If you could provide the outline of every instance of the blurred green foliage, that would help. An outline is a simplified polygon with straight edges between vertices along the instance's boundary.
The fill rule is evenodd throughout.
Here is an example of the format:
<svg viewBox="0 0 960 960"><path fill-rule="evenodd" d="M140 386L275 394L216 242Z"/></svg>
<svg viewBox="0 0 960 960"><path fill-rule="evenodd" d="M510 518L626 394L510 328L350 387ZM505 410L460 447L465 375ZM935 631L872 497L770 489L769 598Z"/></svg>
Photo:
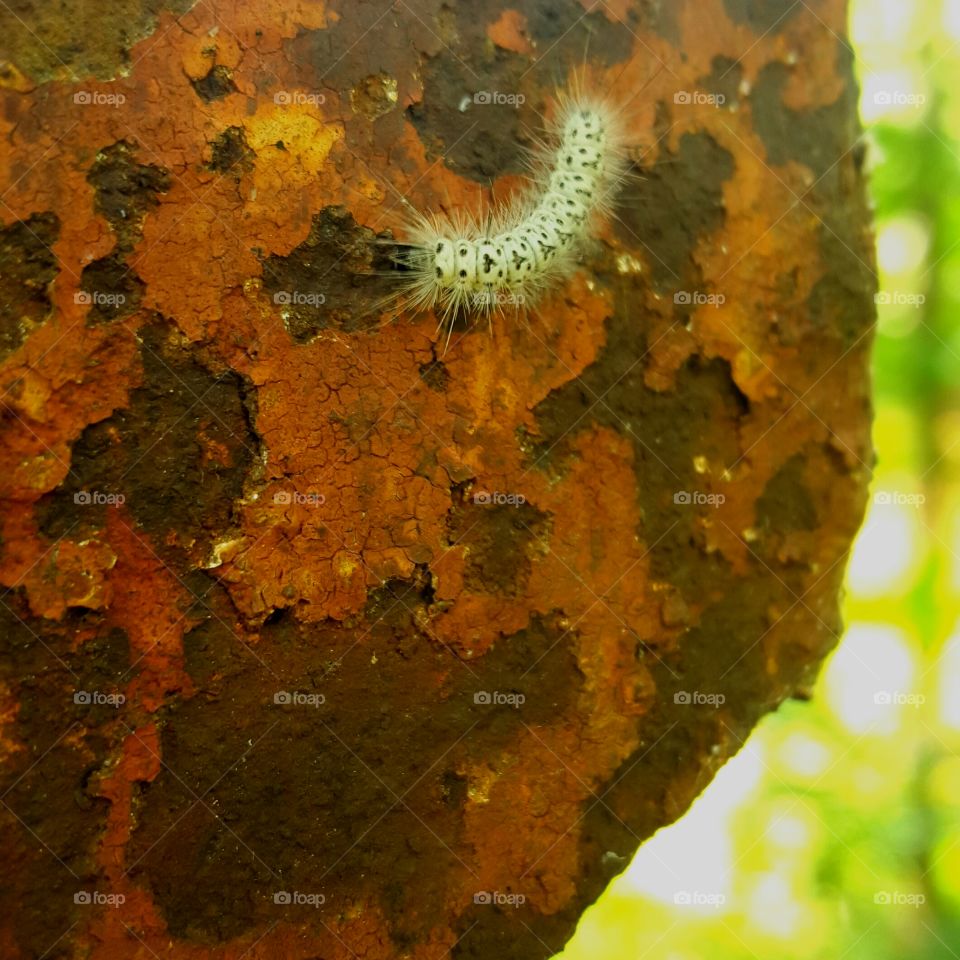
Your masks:
<svg viewBox="0 0 960 960"><path fill-rule="evenodd" d="M644 844L633 863L585 917L561 960L682 960L707 957L735 960L960 960L960 451L960 40L960 0L937 0L916 4L882 0L851 0L851 36L857 59L878 241L878 327L874 358L877 467L867 519L851 558L845 607L846 635L826 665L811 703L789 702L763 722L685 817Z"/></svg>

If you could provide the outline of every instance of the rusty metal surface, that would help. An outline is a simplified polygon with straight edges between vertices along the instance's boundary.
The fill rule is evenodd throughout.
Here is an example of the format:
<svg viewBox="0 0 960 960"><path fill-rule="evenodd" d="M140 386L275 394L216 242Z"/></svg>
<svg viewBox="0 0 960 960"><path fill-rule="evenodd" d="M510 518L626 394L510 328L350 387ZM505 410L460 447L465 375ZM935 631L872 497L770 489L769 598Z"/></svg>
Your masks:
<svg viewBox="0 0 960 960"><path fill-rule="evenodd" d="M529 958L560 950L580 915L645 837L680 814L766 710L804 691L839 631L837 599L847 549L862 515L870 454L867 367L875 283L843 3L696 2L320 3L257 0L166 9L129 3L71 45L55 41L71 12L23 2L6 22L0 222L0 496L4 497L0 552L0 831L6 863L0 955L12 958ZM636 172L582 270L532 317L457 330L446 354L431 316L379 317L373 307L389 289L381 240L402 224L399 193L422 209L477 202L492 177L508 191L554 87L588 50L592 66L617 93L635 91ZM518 107L475 102L475 92L522 94Z"/></svg>

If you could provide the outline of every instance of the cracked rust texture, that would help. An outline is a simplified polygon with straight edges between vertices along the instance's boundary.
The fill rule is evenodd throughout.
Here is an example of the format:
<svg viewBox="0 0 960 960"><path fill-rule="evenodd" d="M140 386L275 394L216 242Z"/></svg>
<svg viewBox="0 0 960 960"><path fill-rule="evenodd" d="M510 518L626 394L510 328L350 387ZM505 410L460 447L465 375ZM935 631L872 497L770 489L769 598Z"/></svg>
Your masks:
<svg viewBox="0 0 960 960"><path fill-rule="evenodd" d="M127 0L93 19L77 4L5 4L0 229L0 496L0 758L4 863L0 956L7 958L465 958L539 958L563 947L578 919L645 837L680 815L763 714L789 696L804 696L840 628L837 597L847 551L862 514L871 457L867 371L875 283L843 2L766 0L444 2L152 2ZM595 79L628 106L635 172L577 274L530 318L458 327L446 354L433 317L385 313L391 240L403 231L403 198L429 212L513 190L553 90L587 52ZM519 107L474 103L477 91L524 94ZM725 696L721 707L679 703L685 690ZM521 905L476 902L481 891L523 897Z"/></svg>

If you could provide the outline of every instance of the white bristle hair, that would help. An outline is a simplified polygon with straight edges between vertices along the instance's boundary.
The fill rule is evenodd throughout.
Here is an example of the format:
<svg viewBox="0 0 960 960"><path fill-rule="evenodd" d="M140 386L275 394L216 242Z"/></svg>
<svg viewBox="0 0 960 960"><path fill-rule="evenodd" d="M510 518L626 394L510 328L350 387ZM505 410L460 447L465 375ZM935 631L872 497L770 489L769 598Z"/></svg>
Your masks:
<svg viewBox="0 0 960 960"><path fill-rule="evenodd" d="M432 309L441 325L451 326L457 315L484 316L505 312L504 305L524 311L535 307L544 295L574 273L583 243L612 212L617 193L629 170L627 131L622 109L607 97L588 90L582 76L576 76L567 89L556 95L552 121L547 125L546 140L534 153L528 186L482 215L459 211L441 214L410 213L404 232L408 238L399 242L399 298L410 310Z"/></svg>

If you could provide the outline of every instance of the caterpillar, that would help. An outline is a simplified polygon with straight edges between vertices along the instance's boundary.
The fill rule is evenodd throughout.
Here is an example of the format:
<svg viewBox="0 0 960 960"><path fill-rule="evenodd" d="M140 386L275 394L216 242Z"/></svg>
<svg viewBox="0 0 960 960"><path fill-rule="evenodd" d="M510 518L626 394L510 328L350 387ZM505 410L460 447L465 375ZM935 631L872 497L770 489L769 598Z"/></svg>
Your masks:
<svg viewBox="0 0 960 960"><path fill-rule="evenodd" d="M509 304L525 311L535 306L545 293L575 270L577 254L600 220L612 212L615 196L628 171L626 129L621 110L606 97L585 91L579 78L555 98L554 120L547 127L547 141L534 153L529 186L482 217L463 212L409 215L406 240L398 242L399 298L412 309L433 309L441 326L452 327L453 320L460 314L490 316Z"/></svg>

